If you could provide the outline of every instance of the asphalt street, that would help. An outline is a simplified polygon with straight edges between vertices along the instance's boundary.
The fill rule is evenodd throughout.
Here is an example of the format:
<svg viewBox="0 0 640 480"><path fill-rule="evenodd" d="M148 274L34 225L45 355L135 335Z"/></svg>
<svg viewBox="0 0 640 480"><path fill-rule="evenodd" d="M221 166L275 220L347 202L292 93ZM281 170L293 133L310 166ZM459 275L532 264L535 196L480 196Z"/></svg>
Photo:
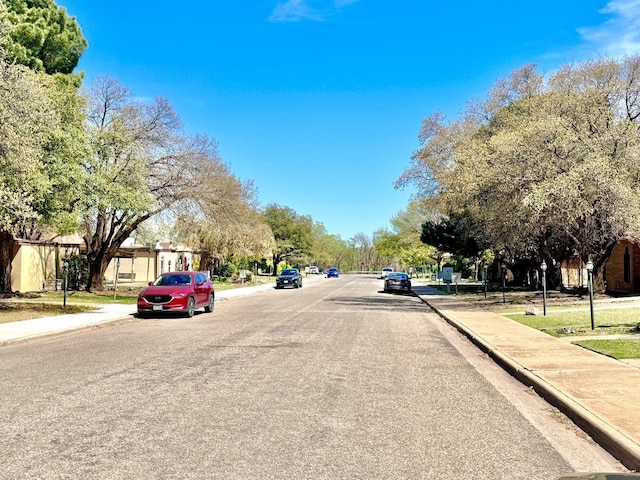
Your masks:
<svg viewBox="0 0 640 480"><path fill-rule="evenodd" d="M303 289L265 290L238 298L220 298L213 313L184 318L131 319L73 333L11 343L0 349L0 397L3 407L0 417L0 478L58 479L63 478L227 478L316 478L551 479L577 469L542 432L466 359L442 332L443 322L416 297L382 293L379 279L345 276L305 283ZM544 406L540 414L557 423L556 413ZM603 465L584 463L585 471ZM610 468L621 468L611 459Z"/></svg>

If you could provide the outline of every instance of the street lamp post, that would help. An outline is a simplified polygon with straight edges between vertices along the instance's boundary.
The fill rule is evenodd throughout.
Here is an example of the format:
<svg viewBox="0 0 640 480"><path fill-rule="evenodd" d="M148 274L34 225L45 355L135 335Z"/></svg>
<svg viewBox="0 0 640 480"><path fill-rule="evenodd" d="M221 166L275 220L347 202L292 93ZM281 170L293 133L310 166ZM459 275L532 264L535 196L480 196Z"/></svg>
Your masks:
<svg viewBox="0 0 640 480"><path fill-rule="evenodd" d="M485 264L483 268L483 272L484 288L484 298L487 298L487 292L488 272L488 265Z"/></svg>
<svg viewBox="0 0 640 480"><path fill-rule="evenodd" d="M64 260L63 263L63 272L64 276L63 283L64 281L63 290L63 308L67 309L66 308L66 303L68 284L68 276L69 264L68 260Z"/></svg>
<svg viewBox="0 0 640 480"><path fill-rule="evenodd" d="M543 315L546 316L546 277L547 265L545 261L546 260L543 260L540 267L542 272L542 276L543 296Z"/></svg>
<svg viewBox="0 0 640 480"><path fill-rule="evenodd" d="M114 288L114 300L116 300L117 292L118 272L120 264L120 262L119 258L116 258L115 263Z"/></svg>
<svg viewBox="0 0 640 480"><path fill-rule="evenodd" d="M502 263L501 267L502 273L502 278L503 290L502 288L503 294L503 303L506 303L506 270L507 268L505 263Z"/></svg>
<svg viewBox="0 0 640 480"><path fill-rule="evenodd" d="M591 330L594 330L595 326L594 321L593 293L593 271L594 267L593 263L590 259L586 265L588 276L588 285L590 306L590 310Z"/></svg>

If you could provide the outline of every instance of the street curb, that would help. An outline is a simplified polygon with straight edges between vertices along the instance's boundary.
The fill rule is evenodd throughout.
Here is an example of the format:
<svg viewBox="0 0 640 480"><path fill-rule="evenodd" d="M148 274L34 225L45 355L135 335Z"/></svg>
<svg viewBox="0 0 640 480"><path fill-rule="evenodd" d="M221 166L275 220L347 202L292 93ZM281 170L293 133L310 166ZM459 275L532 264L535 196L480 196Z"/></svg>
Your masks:
<svg viewBox="0 0 640 480"><path fill-rule="evenodd" d="M621 462L626 467L636 471L640 470L640 446L617 430L613 428L605 421L554 387L483 339L467 327L438 309L422 296L417 296L442 318L470 340L475 345L511 375L526 386L533 388L536 393L567 416L575 424L586 433L597 443Z"/></svg>

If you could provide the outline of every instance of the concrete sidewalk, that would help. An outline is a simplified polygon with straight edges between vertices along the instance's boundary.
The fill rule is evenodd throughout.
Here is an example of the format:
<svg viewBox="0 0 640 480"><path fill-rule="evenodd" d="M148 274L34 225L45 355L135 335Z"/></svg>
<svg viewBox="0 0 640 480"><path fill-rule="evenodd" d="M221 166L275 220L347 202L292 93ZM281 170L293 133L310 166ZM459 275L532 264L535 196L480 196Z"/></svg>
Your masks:
<svg viewBox="0 0 640 480"><path fill-rule="evenodd" d="M597 442L611 453L628 468L640 471L640 369L602 355L594 353L501 316L472 306L453 295L443 295L431 287L415 285L414 293L515 377L525 384L534 388L538 394L561 410ZM66 315L0 324L0 345L115 321L126 321L134 318L136 306L110 304L93 312ZM216 301L257 293L273 289L271 284L232 289L216 292ZM305 278L306 285L320 278Z"/></svg>
<svg viewBox="0 0 640 480"><path fill-rule="evenodd" d="M491 312L475 308L453 295L443 295L431 287L415 286L414 291L443 318L465 335L506 370L523 383L534 388L537 393L562 411L604 448L611 453L628 468L640 471L640 369L609 357L592 352Z"/></svg>

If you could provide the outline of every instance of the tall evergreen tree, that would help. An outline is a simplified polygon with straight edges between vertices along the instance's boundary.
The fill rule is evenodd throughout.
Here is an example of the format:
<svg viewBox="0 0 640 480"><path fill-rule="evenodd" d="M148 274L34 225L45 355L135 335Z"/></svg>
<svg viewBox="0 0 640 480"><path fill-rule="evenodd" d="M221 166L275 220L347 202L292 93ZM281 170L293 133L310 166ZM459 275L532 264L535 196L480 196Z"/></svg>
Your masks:
<svg viewBox="0 0 640 480"><path fill-rule="evenodd" d="M34 70L52 74L59 73L68 74L72 73L88 44L75 18L68 15L65 9L59 6L52 0L4 0L6 7L6 18L10 26L4 47L7 62L24 65Z"/></svg>

